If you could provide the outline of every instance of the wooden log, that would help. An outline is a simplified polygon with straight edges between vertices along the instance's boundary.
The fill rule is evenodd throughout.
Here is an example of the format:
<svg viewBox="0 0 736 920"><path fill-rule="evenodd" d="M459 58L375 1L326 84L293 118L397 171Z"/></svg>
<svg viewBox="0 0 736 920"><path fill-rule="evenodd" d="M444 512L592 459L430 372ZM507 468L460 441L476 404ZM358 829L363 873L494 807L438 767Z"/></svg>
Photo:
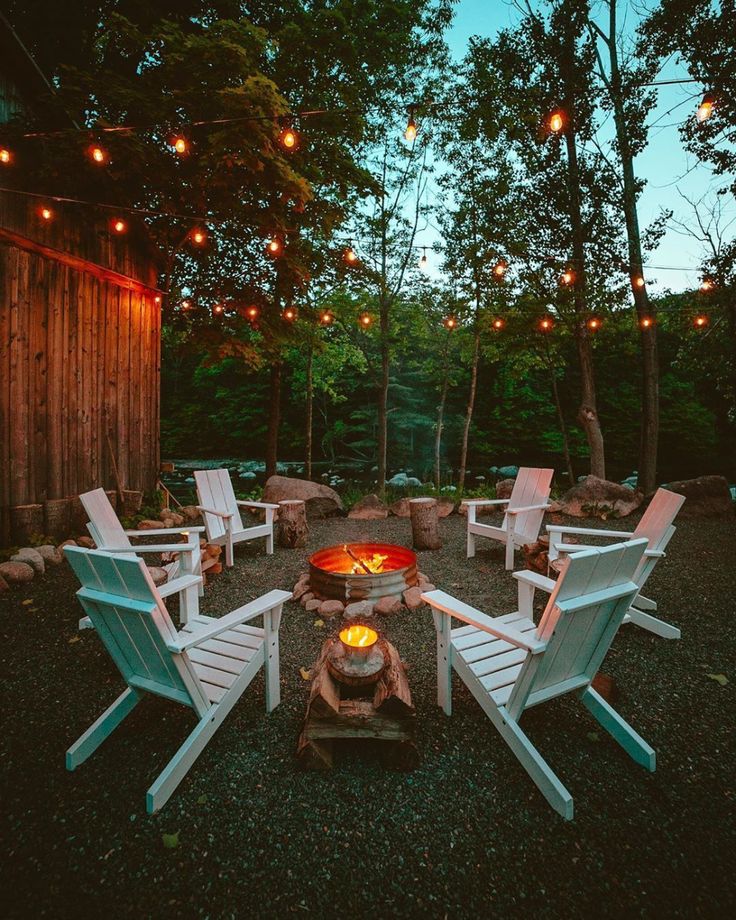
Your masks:
<svg viewBox="0 0 736 920"><path fill-rule="evenodd" d="M382 641L383 648L386 665L376 686L373 699L373 706L377 710L395 717L410 716L414 714L415 710L412 704L408 680L405 668L395 647L390 643Z"/></svg>
<svg viewBox="0 0 736 920"><path fill-rule="evenodd" d="M317 740L308 737L303 731L298 742L296 755L301 766L306 769L317 770L330 770L333 765L333 743L329 739Z"/></svg>
<svg viewBox="0 0 736 920"><path fill-rule="evenodd" d="M311 718L321 718L334 717L340 709L340 691L339 686L334 680L326 666L326 662L331 652L332 646L338 640L333 638L324 643L319 657L313 668L313 678L307 710L307 721Z"/></svg>
<svg viewBox="0 0 736 920"><path fill-rule="evenodd" d="M70 532L70 503L68 499L51 499L46 501L43 506L44 518L44 534L51 536L60 541L67 538Z"/></svg>
<svg viewBox="0 0 736 920"><path fill-rule="evenodd" d="M43 505L39 504L16 505L10 509L11 531L11 536L18 544L27 544L35 537L43 535L44 522Z"/></svg>
<svg viewBox="0 0 736 920"><path fill-rule="evenodd" d="M439 521L437 500L433 498L426 497L411 499L409 503L412 531L413 547L418 550L435 550L441 548L442 542L439 532Z"/></svg>
<svg viewBox="0 0 736 920"><path fill-rule="evenodd" d="M279 502L276 539L279 546L287 548L301 548L307 545L309 530L307 522L305 501L300 500L285 500Z"/></svg>

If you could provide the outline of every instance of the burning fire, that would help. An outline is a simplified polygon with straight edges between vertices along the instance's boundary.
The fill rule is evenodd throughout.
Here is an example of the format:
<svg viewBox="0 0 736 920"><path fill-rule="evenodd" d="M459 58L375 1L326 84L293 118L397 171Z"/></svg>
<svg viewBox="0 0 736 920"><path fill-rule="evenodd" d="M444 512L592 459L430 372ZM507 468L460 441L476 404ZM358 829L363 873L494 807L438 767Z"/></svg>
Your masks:
<svg viewBox="0 0 736 920"><path fill-rule="evenodd" d="M339 637L342 643L353 648L363 648L371 646L378 640L378 636L377 632L367 626L359 625L353 625L341 631Z"/></svg>
<svg viewBox="0 0 736 920"><path fill-rule="evenodd" d="M349 548L347 544L344 544L343 549L353 562L350 574L377 574L383 572L383 568L384 564L388 558L388 554L375 553L367 557L359 557Z"/></svg>

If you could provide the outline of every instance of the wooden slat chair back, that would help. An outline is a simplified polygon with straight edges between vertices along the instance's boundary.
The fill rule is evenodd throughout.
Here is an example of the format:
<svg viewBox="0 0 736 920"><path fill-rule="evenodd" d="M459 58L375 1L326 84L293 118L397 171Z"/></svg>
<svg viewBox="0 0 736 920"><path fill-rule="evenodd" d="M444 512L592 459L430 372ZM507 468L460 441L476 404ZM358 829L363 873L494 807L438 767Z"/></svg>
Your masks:
<svg viewBox="0 0 736 920"><path fill-rule="evenodd" d="M513 569L515 548L537 541L549 498L554 470L545 468L520 468L509 499L481 500L470 500L463 502L468 511L467 534L467 557L474 557L476 549L477 536L498 540L505 544L505 566L507 570ZM505 513L501 527L477 522L477 509L484 506L505 506Z"/></svg>
<svg viewBox="0 0 736 920"><path fill-rule="evenodd" d="M278 508L277 504L240 500L236 499L229 473L226 469L194 471L199 503L198 507L203 516L209 542L225 547L225 564L230 567L234 564L234 544L262 537L266 537L266 554L273 554L273 525L274 515ZM244 527L240 513L240 507L248 507L265 512L265 523Z"/></svg>
<svg viewBox="0 0 736 920"><path fill-rule="evenodd" d="M567 693L576 693L593 715L635 761L653 772L656 760L654 751L590 686L639 587L633 579L646 545L645 538L607 547L590 549L571 556L559 580L551 586L551 596L538 626L520 611L492 618L438 589L421 596L432 607L437 631L438 701L448 716L451 712L451 672L456 671L553 808L568 820L574 815L572 797L518 725L525 710ZM514 572L519 584L520 608L524 588L547 580L533 572ZM451 617L468 624L452 630Z"/></svg>
<svg viewBox="0 0 736 920"><path fill-rule="evenodd" d="M197 616L178 633L161 597L140 557L67 547L65 553L82 586L76 595L128 687L66 753L67 769L74 770L94 752L147 692L191 707L199 717L197 725L146 794L149 814L161 809L260 668L266 668L266 708L270 712L280 701L278 635L282 604L292 596L289 592L273 591L219 619ZM246 625L246 621L263 615L264 628Z"/></svg>
<svg viewBox="0 0 736 920"><path fill-rule="evenodd" d="M577 539L588 537L622 540L642 538L647 539L647 547L637 570L634 575L634 581L639 585L639 592L623 622L632 622L664 638L679 639L681 635L680 629L654 616L653 612L657 610L656 602L642 595L641 591L660 559L665 556L665 551L676 530L673 522L685 500L684 496L659 487L633 533L592 528L570 527L554 524L547 527L550 543L549 556L550 562L564 555L576 555L587 548L583 543L563 543L566 534L573 535Z"/></svg>
<svg viewBox="0 0 736 920"><path fill-rule="evenodd" d="M78 496L89 518L88 529L97 546L103 548L107 546L119 548L130 547L132 553L136 552L130 540L118 518L106 493L101 487Z"/></svg>

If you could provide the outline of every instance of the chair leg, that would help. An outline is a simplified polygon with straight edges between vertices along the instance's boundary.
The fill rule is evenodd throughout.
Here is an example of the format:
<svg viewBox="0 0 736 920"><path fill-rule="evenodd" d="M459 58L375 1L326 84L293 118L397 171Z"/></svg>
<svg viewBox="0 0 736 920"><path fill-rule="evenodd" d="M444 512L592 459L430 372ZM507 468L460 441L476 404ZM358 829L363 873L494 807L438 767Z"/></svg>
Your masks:
<svg viewBox="0 0 736 920"><path fill-rule="evenodd" d="M452 715L452 698L451 691L452 683L451 634L451 616L433 608L433 615L437 636L437 702L447 716Z"/></svg>
<svg viewBox="0 0 736 920"><path fill-rule="evenodd" d="M266 536L266 554L269 555L273 554L274 550L274 543L273 530Z"/></svg>
<svg viewBox="0 0 736 920"><path fill-rule="evenodd" d="M264 630L265 634L264 657L264 665L266 709L269 713L279 705L280 699L279 628L282 611L282 607L280 606L264 614Z"/></svg>
<svg viewBox="0 0 736 920"><path fill-rule="evenodd" d="M141 699L140 692L132 688L128 687L115 701L93 724L66 752L66 768L71 771L80 765L93 753L124 719Z"/></svg>
<svg viewBox="0 0 736 920"><path fill-rule="evenodd" d="M86 629L94 629L94 624L89 616L84 616L79 620L78 624L78 628L80 631Z"/></svg>
<svg viewBox="0 0 736 920"><path fill-rule="evenodd" d="M656 770L656 753L612 707L592 688L588 687L581 694L581 700L591 713L601 725L635 761L652 773Z"/></svg>
<svg viewBox="0 0 736 920"><path fill-rule="evenodd" d="M467 558L474 558L476 553L476 542L475 535L468 531L467 536Z"/></svg>
<svg viewBox="0 0 736 920"><path fill-rule="evenodd" d="M217 707L213 707L208 713L201 718L197 725L147 792L146 797L147 813L152 814L160 810L168 800L221 724L225 714L218 716Z"/></svg>
<svg viewBox="0 0 736 920"><path fill-rule="evenodd" d="M630 621L638 626L647 630L665 639L681 639L681 633L680 629L659 619L634 608L630 608L628 612Z"/></svg>
<svg viewBox="0 0 736 920"><path fill-rule="evenodd" d="M232 533L228 527L225 537L225 550L226 566L231 568L234 564L234 547Z"/></svg>
<svg viewBox="0 0 736 920"><path fill-rule="evenodd" d="M515 546L512 534L508 533L506 540L505 561L505 569L510 572L514 567L514 562Z"/></svg>
<svg viewBox="0 0 736 920"><path fill-rule="evenodd" d="M566 820L571 820L574 814L573 800L570 794L521 729L518 723L512 719L503 710L499 710L500 719L494 721L501 735L526 771L552 807L556 811Z"/></svg>
<svg viewBox="0 0 736 920"><path fill-rule="evenodd" d="M179 595L179 603L180 621L182 625L186 625L191 618L197 616L199 612L199 585L194 585L181 591Z"/></svg>

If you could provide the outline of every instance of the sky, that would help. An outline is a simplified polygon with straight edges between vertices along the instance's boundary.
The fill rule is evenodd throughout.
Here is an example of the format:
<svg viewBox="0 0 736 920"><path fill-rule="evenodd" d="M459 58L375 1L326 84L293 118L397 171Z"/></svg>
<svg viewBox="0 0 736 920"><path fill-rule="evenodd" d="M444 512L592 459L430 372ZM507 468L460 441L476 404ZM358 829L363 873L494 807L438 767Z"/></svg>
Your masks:
<svg viewBox="0 0 736 920"><path fill-rule="evenodd" d="M679 194L678 189L690 199L712 198L719 182L714 180L708 167L699 163L685 151L677 128L687 116L693 117L703 88L693 83L660 87L657 105L650 114L649 121L653 125L648 148L636 159L635 168L638 176L646 180L646 186L639 200L639 217L642 230L665 209L674 211L675 217L690 222L692 211ZM655 291L692 289L698 285L700 277L698 267L703 251L699 243L669 227L658 248L646 257L652 267L645 273L651 290ZM454 22L447 36L452 55L458 60L465 54L470 36L493 37L500 29L518 22L519 15L508 0L458 0ZM669 60L657 79L676 79L689 77L685 67L676 60ZM632 28L635 22L632 12L624 13L631 4L620 2L619 17L628 16ZM437 240L431 228L418 243L430 245ZM603 127L603 135L612 128L608 125Z"/></svg>

